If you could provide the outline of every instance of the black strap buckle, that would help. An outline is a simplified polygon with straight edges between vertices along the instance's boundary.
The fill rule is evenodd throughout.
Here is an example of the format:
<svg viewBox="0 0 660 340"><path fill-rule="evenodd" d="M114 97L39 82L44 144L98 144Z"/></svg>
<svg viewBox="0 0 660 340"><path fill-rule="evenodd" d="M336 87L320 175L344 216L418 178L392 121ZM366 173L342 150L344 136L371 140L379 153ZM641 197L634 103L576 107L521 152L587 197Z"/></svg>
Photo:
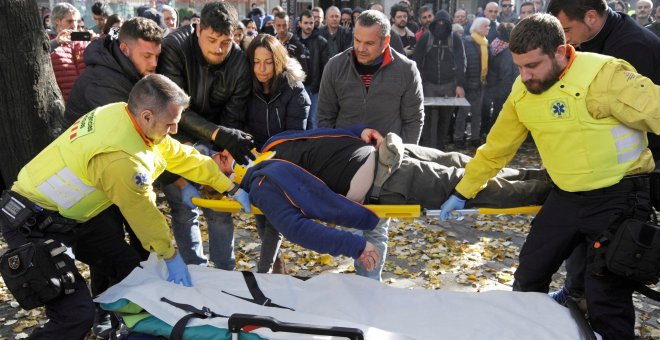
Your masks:
<svg viewBox="0 0 660 340"><path fill-rule="evenodd" d="M176 340L183 339L185 328L188 323L190 319L195 318L207 319L208 318L219 317L228 318L228 316L222 315L214 312L210 310L210 308L203 306L201 310L191 305L180 303L174 302L162 296L161 301L183 310L190 313L181 318L174 326L170 335L169 339Z"/></svg>
<svg viewBox="0 0 660 340"><path fill-rule="evenodd" d="M34 226L37 222L37 215L41 208L33 203L14 192L7 190L2 193L0 200L0 216L2 216L5 221L7 221L10 227L17 229L21 228L26 225L30 227Z"/></svg>

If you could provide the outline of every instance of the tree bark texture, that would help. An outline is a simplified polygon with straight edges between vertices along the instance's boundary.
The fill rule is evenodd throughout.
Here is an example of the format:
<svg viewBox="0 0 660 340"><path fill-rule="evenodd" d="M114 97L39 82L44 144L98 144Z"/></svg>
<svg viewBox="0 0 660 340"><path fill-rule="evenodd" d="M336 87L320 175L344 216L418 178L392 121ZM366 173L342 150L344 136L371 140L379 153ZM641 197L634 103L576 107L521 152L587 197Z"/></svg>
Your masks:
<svg viewBox="0 0 660 340"><path fill-rule="evenodd" d="M5 187L9 188L15 180L20 169L32 158L60 134L66 126L64 115L64 103L59 89L56 83L49 54L49 42L40 18L36 0L0 0L0 174Z"/></svg>

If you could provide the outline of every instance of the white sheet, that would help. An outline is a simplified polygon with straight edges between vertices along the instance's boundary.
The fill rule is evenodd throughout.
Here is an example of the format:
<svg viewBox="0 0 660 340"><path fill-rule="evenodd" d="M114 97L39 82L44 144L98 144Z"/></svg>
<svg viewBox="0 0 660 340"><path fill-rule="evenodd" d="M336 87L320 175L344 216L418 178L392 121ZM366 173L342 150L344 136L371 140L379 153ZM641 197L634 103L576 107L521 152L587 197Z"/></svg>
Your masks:
<svg viewBox="0 0 660 340"><path fill-rule="evenodd" d="M166 282L166 266L153 256L120 283L112 287L94 301L108 304L122 298L131 300L155 316L171 325L188 313L159 301L164 296L173 301L192 305L198 308L205 306L217 313L225 315L241 313L271 316L281 321L330 326L357 327L364 331L367 339L536 339L581 339L578 327L567 309L557 304L545 294L498 291L478 293L431 290L413 290L389 287L370 279L347 274L322 274L305 281L283 275L255 274L260 288L274 303L292 308L296 311L261 306L224 294L222 290L243 297L252 298L241 273L197 266L189 266L194 287L190 288ZM227 328L227 318L194 319L188 325L207 324L223 328ZM286 333L275 333L263 328L253 332L270 339L293 339L294 335ZM330 337L314 337L321 340ZM309 339L309 335L299 337Z"/></svg>

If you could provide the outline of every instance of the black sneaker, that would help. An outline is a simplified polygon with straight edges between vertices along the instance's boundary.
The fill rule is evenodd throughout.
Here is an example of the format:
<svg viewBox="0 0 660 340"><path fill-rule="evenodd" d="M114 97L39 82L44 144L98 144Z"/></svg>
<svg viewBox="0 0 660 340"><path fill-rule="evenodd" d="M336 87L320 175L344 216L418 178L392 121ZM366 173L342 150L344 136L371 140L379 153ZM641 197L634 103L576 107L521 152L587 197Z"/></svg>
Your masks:
<svg viewBox="0 0 660 340"><path fill-rule="evenodd" d="M464 140L458 140L454 142L455 147L458 149L464 149L466 148L466 144Z"/></svg>
<svg viewBox="0 0 660 340"><path fill-rule="evenodd" d="M481 146L482 144L480 140L471 140L470 144L471 144L472 147L477 148Z"/></svg>

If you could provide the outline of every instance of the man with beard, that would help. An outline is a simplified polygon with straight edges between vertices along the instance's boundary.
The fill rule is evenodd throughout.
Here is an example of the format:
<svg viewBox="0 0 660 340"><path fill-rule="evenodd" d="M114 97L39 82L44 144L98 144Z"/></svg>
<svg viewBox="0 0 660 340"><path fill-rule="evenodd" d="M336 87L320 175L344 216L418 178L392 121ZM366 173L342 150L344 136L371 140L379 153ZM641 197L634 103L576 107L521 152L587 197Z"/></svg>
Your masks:
<svg viewBox="0 0 660 340"><path fill-rule="evenodd" d="M182 114L179 140L194 143L202 141L211 144L219 150L227 149L241 163L247 163L249 157L254 158L250 151L253 146L253 141L251 136L239 130L244 126L247 103L251 90L250 67L245 55L233 40L233 34L238 23L238 15L234 7L224 2L209 2L203 7L199 24L176 30L164 37L157 72L171 79L191 96L190 105ZM189 200L199 194L194 186L182 177L168 184L168 178L161 178L164 193L171 209L173 233L185 263L206 265L208 260L204 253L199 223L199 213ZM203 212L207 222L209 238L209 256L216 268L232 271L235 265L234 244L234 229L231 214L216 212L207 209Z"/></svg>
<svg viewBox="0 0 660 340"><path fill-rule="evenodd" d="M419 30L415 34L416 41L417 39L418 41L422 34L428 31L430 23L432 22L434 18L432 6L426 5L419 8L419 20L420 26Z"/></svg>
<svg viewBox="0 0 660 340"><path fill-rule="evenodd" d="M640 25L640 26L644 27L653 23L653 18L651 14L653 7L653 3L649 0L639 0L636 4L636 8L634 17Z"/></svg>
<svg viewBox="0 0 660 340"><path fill-rule="evenodd" d="M98 107L115 102L126 101L134 84L146 75L155 73L158 60L161 50L161 42L163 38L163 30L152 20L141 17L135 17L125 22L119 34L109 34L104 37L93 42L86 48L84 55L86 70L75 82L66 106L65 115L71 124L83 115Z"/></svg>
<svg viewBox="0 0 660 340"><path fill-rule="evenodd" d="M531 132L545 166L555 185L535 219L519 256L519 265L514 275L513 290L547 293L553 275L576 247L588 244L587 258L594 259L599 236L621 217L650 218L643 211L649 207L649 174L654 168L653 156L647 146L645 131L660 132L660 123L656 117L660 107L660 88L647 78L637 74L632 66L625 61L604 55L576 52L573 46L567 45L560 21L549 14L534 14L519 23L512 32L509 41L514 63L519 67L521 73L486 141L468 164L463 178L454 189L454 193L442 206L442 219L448 219L453 210L461 208L482 189L487 180L506 164ZM637 283L628 278L614 274L593 261L587 261L585 280L587 307L591 325L605 339L633 339L635 315L631 294Z"/></svg>
<svg viewBox="0 0 660 340"><path fill-rule="evenodd" d="M401 39L404 49L405 54L409 57L413 54L416 41L415 34L407 26L410 13L410 7L404 3L397 3L391 7L390 13L391 19L393 23L392 30Z"/></svg>
<svg viewBox="0 0 660 340"><path fill-rule="evenodd" d="M502 10L498 17L498 23L513 23L518 21L518 16L515 10L515 5L514 1L510 0L501 0L501 4Z"/></svg>
<svg viewBox="0 0 660 340"><path fill-rule="evenodd" d="M623 13L615 12L608 7L605 0L553 0L548 2L547 11L558 18L564 29L567 41L581 51L602 54L625 60L633 66L638 73L648 78L656 84L660 84L660 40L647 30L636 23L634 19ZM561 304L569 297L581 299L584 295L584 256L586 249L578 248L575 252L566 262L567 277L563 288L550 294ZM660 157L660 137L650 132L647 136L649 141L649 147L657 164Z"/></svg>

